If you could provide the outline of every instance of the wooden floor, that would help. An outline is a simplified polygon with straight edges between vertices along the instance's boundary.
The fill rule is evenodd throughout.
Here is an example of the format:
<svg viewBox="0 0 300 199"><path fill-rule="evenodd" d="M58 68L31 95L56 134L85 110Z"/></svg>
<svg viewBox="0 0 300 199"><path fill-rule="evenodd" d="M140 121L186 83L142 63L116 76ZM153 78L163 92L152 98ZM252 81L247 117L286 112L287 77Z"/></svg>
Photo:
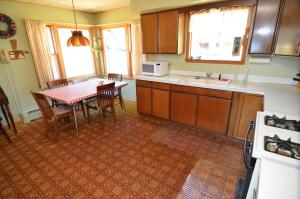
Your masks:
<svg viewBox="0 0 300 199"><path fill-rule="evenodd" d="M75 130L71 128L61 134L58 142L54 142L45 136L45 130L42 122L37 121L27 125L18 126L18 135L12 137L12 144L8 143L2 136L0 140L0 198L126 198L149 199L158 198L166 199L171 198L234 198L238 179L244 177L245 171L242 156L242 144L221 136L207 133L158 119L138 114L134 103L126 103L127 112L117 110L117 121L114 122L109 114L105 117L105 121L101 124L95 114L90 126L81 119L79 136L74 136Z"/></svg>

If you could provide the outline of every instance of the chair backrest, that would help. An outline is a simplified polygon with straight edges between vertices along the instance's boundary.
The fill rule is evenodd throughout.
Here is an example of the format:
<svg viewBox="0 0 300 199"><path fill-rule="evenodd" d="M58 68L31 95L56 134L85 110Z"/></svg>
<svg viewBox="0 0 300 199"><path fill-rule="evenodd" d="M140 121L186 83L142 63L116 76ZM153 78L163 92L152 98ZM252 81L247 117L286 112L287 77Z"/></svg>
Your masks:
<svg viewBox="0 0 300 199"><path fill-rule="evenodd" d="M114 104L114 96L115 86L115 82L113 82L108 84L97 86L97 99L99 108L103 108L111 106Z"/></svg>
<svg viewBox="0 0 300 199"><path fill-rule="evenodd" d="M61 79L57 80L49 81L47 83L48 88L51 89L61 87L67 86L68 84L68 80L66 79Z"/></svg>
<svg viewBox="0 0 300 199"><path fill-rule="evenodd" d="M108 75L108 80L118 81L122 81L122 74L110 73Z"/></svg>
<svg viewBox="0 0 300 199"><path fill-rule="evenodd" d="M7 97L4 91L0 85L0 104L9 104L8 98Z"/></svg>
<svg viewBox="0 0 300 199"><path fill-rule="evenodd" d="M39 93L31 92L39 108L42 113L44 118L47 119L52 119L54 115L53 109L51 107L48 101L44 95Z"/></svg>

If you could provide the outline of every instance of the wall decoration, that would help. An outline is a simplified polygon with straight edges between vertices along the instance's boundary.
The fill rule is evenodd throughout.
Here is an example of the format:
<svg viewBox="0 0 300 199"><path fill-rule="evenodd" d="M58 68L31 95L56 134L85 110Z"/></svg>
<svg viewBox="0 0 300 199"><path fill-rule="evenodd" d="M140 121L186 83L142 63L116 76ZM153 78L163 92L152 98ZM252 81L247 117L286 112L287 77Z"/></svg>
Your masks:
<svg viewBox="0 0 300 199"><path fill-rule="evenodd" d="M2 13L0 13L0 23L5 23L7 25L7 29L5 30L0 30L0 39L7 39L13 37L16 33L16 25L14 21L8 16Z"/></svg>
<svg viewBox="0 0 300 199"><path fill-rule="evenodd" d="M11 41L10 39L11 48L12 46L12 51L9 51L8 53L10 60L23 59L25 58L25 52L22 50L17 50L17 41L16 39L12 39Z"/></svg>
<svg viewBox="0 0 300 199"><path fill-rule="evenodd" d="M0 63L9 63L8 56L7 55L7 51L3 50L5 49L0 49Z"/></svg>

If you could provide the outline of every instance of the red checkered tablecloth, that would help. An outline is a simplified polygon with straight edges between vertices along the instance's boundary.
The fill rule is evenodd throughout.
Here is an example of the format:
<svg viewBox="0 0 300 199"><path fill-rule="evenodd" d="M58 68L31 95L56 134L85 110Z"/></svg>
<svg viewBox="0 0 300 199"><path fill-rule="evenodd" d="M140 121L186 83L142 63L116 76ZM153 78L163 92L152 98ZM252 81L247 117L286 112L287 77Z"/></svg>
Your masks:
<svg viewBox="0 0 300 199"><path fill-rule="evenodd" d="M63 87L52 89L40 92L41 93L45 95L47 97L64 103L69 105L73 105L83 100L97 95L97 86L113 82L113 81L106 80L102 79L95 79L91 80L74 84L73 84ZM127 86L129 84L126 82L119 82L115 81L115 87L118 88Z"/></svg>

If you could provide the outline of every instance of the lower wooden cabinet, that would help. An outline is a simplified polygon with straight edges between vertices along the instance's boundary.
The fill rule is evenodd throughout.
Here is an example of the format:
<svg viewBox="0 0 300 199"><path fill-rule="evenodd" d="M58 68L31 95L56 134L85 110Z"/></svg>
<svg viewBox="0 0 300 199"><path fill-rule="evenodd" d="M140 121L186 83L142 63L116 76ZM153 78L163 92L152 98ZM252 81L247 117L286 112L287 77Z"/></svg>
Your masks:
<svg viewBox="0 0 300 199"><path fill-rule="evenodd" d="M137 111L143 113L147 114L151 114L152 112L152 93L151 88L139 86L136 87L137 103Z"/></svg>
<svg viewBox="0 0 300 199"><path fill-rule="evenodd" d="M199 96L198 101L198 112L197 127L202 129L206 129L212 131L221 133L225 134L227 131L228 121L230 110L231 104L231 100L225 99L215 98L213 97Z"/></svg>
<svg viewBox="0 0 300 199"><path fill-rule="evenodd" d="M256 117L257 111L263 111L263 96L227 91L221 91L217 90L183 86L148 81L136 80L137 104L137 110L138 112L173 121L194 127L224 134L240 139L244 139L246 133L251 121L255 121Z"/></svg>
<svg viewBox="0 0 300 199"><path fill-rule="evenodd" d="M256 120L256 116L258 111L263 111L263 96L256 95L244 94L241 93L239 97L238 107L236 115L233 137L244 139L246 135L246 133L250 125L251 121L255 121Z"/></svg>
<svg viewBox="0 0 300 199"><path fill-rule="evenodd" d="M152 115L165 119L169 119L169 112L170 114L169 107L170 105L169 100L170 102L169 95L169 90L163 90L152 88Z"/></svg>
<svg viewBox="0 0 300 199"><path fill-rule="evenodd" d="M195 126L196 122L197 99L197 95L185 93L173 92L171 94L171 120L177 122L185 124L191 126Z"/></svg>

